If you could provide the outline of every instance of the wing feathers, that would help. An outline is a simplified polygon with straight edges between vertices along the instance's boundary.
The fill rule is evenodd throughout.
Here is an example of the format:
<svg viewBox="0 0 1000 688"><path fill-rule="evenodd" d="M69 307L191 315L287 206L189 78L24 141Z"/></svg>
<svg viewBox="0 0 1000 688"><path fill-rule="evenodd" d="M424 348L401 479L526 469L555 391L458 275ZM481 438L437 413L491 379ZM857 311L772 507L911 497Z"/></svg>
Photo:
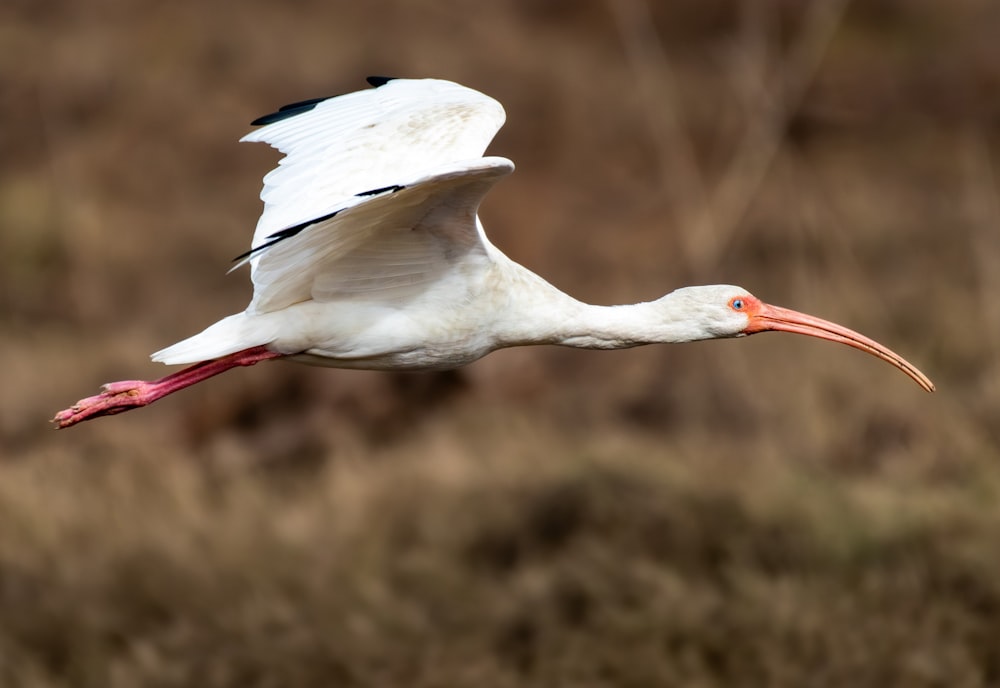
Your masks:
<svg viewBox="0 0 1000 688"><path fill-rule="evenodd" d="M321 223L332 218L338 214L342 210L337 210L320 217L292 226L274 233L268 236L266 243L257 246L233 259L236 264L231 270L240 267L261 252L273 246L281 241L292 237L308 227L315 224Z"/></svg>
<svg viewBox="0 0 1000 688"><path fill-rule="evenodd" d="M486 249L477 227L476 212L483 197L494 184L513 170L513 164L504 158L483 158L406 184L400 191L365 198L324 221L312 223L292 237L268 247L253 259L257 263L252 275L255 291L249 310L260 312L276 310L307 299L326 301L366 292L379 298L405 298L408 294L398 288L427 283L447 271L471 251L486 255Z"/></svg>
<svg viewBox="0 0 1000 688"><path fill-rule="evenodd" d="M302 300L338 298L337 294L366 292L405 297L405 287L424 284L447 264L449 251L456 254L483 246L474 214L490 186L514 168L506 159L480 157L506 117L499 103L476 91L446 81L371 77L368 82L375 88L326 99L295 102L254 122L265 125L243 137L243 141L265 142L287 155L265 176L261 197L265 204L248 253L238 257L239 264L250 262L255 293L250 310L274 310Z"/></svg>
<svg viewBox="0 0 1000 688"><path fill-rule="evenodd" d="M259 117L251 122L251 126L265 125L280 121L296 116L313 109L319 103L329 99L331 97L321 97L297 102L285 105L279 108L278 111Z"/></svg>
<svg viewBox="0 0 1000 688"><path fill-rule="evenodd" d="M324 215L345 205L345 201L358 193L410 180L448 163L479 157L504 121L504 111L498 102L476 91L446 81L394 79L374 88L322 101L303 113L276 121L246 135L242 140L266 142L287 155L265 178L261 197L266 203L251 246L264 244L270 234Z"/></svg>
<svg viewBox="0 0 1000 688"><path fill-rule="evenodd" d="M242 266L258 254L283 240L291 238L309 226L327 221L340 213L344 209L338 209L320 217L284 229L268 235L266 242L232 259L236 264L230 271ZM385 193L393 193L403 189L402 185L389 186L362 192L354 195L358 198L379 195Z"/></svg>

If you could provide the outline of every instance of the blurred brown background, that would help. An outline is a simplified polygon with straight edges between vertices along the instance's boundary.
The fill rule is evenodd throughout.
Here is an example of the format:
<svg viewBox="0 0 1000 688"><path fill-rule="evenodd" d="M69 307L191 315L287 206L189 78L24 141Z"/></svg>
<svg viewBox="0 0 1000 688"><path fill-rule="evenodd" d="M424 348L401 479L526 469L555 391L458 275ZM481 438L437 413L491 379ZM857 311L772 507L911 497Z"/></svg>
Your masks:
<svg viewBox="0 0 1000 688"><path fill-rule="evenodd" d="M1000 306L1000 41L1000 5L990 0L653 1L165 2L14 0L0 6L0 349L0 686L311 686L718 685L983 686L1000 684ZM135 412L53 433L46 419L106 381L164 374L146 355L244 307L251 293L245 271L226 276L230 258L246 250L258 212L260 178L278 159L266 146L236 145L250 120L286 102L361 89L367 74L445 77L484 91L504 103L509 119L489 151L512 158L519 168L487 197L481 217L499 248L577 297L603 304L651 299L684 284L739 283L766 300L841 322L891 346L931 375L939 391L929 396L891 367L847 348L785 335L608 353L538 348L504 351L451 374L393 375L268 364L235 371Z"/></svg>

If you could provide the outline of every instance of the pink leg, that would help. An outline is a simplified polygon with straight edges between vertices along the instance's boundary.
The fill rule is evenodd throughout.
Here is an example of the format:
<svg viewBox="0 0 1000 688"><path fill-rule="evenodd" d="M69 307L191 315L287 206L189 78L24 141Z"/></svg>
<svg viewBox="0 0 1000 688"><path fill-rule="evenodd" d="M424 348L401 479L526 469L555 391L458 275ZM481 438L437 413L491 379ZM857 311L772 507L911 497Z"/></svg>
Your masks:
<svg viewBox="0 0 1000 688"><path fill-rule="evenodd" d="M56 414L53 420L57 428L65 428L95 417L116 414L149 404L162 397L235 367L253 365L259 362L283 356L283 354L270 351L262 345L231 354L214 360L201 362L155 381L144 381L136 380L115 382L104 385L101 394L82 399L71 407Z"/></svg>

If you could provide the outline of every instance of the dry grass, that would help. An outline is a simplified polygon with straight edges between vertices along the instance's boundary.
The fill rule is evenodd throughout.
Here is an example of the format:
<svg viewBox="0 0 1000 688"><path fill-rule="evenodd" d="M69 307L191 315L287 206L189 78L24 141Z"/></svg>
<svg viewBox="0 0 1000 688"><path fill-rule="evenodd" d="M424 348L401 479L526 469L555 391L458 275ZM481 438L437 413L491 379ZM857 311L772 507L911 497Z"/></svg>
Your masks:
<svg viewBox="0 0 1000 688"><path fill-rule="evenodd" d="M558 685L983 686L1000 684L1000 380L996 291L1000 260L997 162L1000 113L1000 13L994 2L598 2L142 3L102 0L84 5L58 1L0 6L0 350L6 363L0 409L0 686ZM243 251L259 208L252 196L274 153L234 143L250 119L282 102L358 88L368 73L451 77L499 97L510 119L491 150L515 159L519 170L486 200L484 222L501 248L579 297L603 303L647 299L689 282L742 284L763 298L845 323L889 344L929 372L940 391L931 397L885 365L842 348L780 336L609 353L530 349L498 353L456 374L398 376L268 365L232 373L143 410L54 434L44 420L103 381L160 374L144 355L243 307L250 291L243 276L224 276L227 259Z"/></svg>
<svg viewBox="0 0 1000 688"><path fill-rule="evenodd" d="M421 447L365 452L301 475L208 475L193 464L153 453L127 461L94 463L43 460L7 466L0 492L0 557L2 577L4 684L21 686L556 685L739 685L992 686L1000 677L998 552L989 545L1000 533L997 477L949 485L841 478L776 462L752 464L625 435L567 441L526 419L457 412L447 425L419 432ZM512 452L510 434L529 440Z"/></svg>

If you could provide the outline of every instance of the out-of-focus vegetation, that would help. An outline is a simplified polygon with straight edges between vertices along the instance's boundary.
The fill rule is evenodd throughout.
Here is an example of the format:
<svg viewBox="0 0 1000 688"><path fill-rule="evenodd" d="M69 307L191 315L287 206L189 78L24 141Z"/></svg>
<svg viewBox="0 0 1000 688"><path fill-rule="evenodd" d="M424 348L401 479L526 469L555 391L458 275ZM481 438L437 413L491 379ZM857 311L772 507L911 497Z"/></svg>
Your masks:
<svg viewBox="0 0 1000 688"><path fill-rule="evenodd" d="M0 686L474 686L555 685L984 686L1000 684L1000 307L1000 205L996 167L1000 148L1000 6L990 0L838 2L558 2L176 3L54 0L0 5L0 355ZM843 347L781 335L609 353L536 348L499 352L459 372L432 375L392 375L267 364L230 373L144 409L55 433L46 425L53 412L110 380L163 374L145 355L245 306L250 291L244 274L225 276L229 258L245 251L259 208L255 191L276 153L235 143L251 119L285 102L362 88L366 74L450 77L503 101L509 118L490 151L513 158L519 170L490 194L481 213L495 244L572 294L602 303L644 300L689 283L740 283L762 298L844 323L888 344L929 373L940 391L928 396L891 367Z"/></svg>

